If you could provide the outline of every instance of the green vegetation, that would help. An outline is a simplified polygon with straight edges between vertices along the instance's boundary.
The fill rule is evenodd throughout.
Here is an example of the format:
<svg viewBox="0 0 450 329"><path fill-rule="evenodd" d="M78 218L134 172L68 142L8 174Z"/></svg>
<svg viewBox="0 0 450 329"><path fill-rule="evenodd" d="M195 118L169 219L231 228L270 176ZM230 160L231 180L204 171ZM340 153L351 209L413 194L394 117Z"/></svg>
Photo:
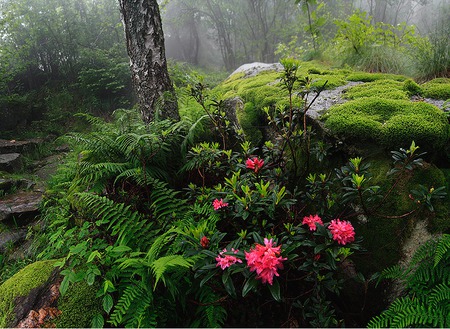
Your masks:
<svg viewBox="0 0 450 329"><path fill-rule="evenodd" d="M450 99L450 79L448 78L437 78L423 84L423 95L426 97L437 99L445 100Z"/></svg>
<svg viewBox="0 0 450 329"><path fill-rule="evenodd" d="M382 314L373 318L368 324L368 328L379 327L448 327L450 323L448 318L450 301L449 272L448 273L450 246L450 235L444 234L443 236L435 240L428 241L423 245L418 248L411 260L404 269L398 265L382 271L381 278L401 280L405 285L407 296L397 298Z"/></svg>

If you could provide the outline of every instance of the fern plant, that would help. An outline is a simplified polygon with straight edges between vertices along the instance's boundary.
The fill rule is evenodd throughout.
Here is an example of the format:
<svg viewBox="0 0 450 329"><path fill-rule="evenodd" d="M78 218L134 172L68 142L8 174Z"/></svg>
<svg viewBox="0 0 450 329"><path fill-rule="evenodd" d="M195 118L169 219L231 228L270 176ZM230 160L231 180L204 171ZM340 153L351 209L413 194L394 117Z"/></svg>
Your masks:
<svg viewBox="0 0 450 329"><path fill-rule="evenodd" d="M368 328L389 327L401 328L406 327L450 327L450 234L444 234L439 239L427 241L425 244L418 248L408 265L404 269L398 265L387 269L382 272L380 279L395 279L404 281L407 292L405 296L397 298L385 311L371 320L368 324Z"/></svg>

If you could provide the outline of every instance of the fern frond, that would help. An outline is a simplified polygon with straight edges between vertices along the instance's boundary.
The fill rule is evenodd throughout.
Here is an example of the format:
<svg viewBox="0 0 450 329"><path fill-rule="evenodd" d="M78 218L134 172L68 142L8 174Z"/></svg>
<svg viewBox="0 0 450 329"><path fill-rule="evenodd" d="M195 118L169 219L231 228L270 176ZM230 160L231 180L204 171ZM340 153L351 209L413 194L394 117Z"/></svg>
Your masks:
<svg viewBox="0 0 450 329"><path fill-rule="evenodd" d="M116 203L108 198L88 193L76 193L78 208L83 211L88 212L100 219L105 223L107 223L107 227L111 232L111 236L117 236L117 244L129 245L132 241L143 248L149 240L150 232L153 223L149 223L140 213L130 210L130 206L120 203Z"/></svg>
<svg viewBox="0 0 450 329"><path fill-rule="evenodd" d="M142 321L145 319L147 310L152 305L153 297L151 290L145 289L137 283L127 285L127 286L121 295L112 313L108 322L117 327L126 322L127 326L136 327L138 321Z"/></svg>
<svg viewBox="0 0 450 329"><path fill-rule="evenodd" d="M222 327L227 318L227 313L224 307L220 303L221 297L214 292L210 286L204 286L199 293L199 298L200 304L197 309L196 313L198 317L198 321L195 325L199 327L217 328Z"/></svg>
<svg viewBox="0 0 450 329"><path fill-rule="evenodd" d="M155 278L154 289L161 278L163 282L166 286L166 281L164 275L167 270L171 267L178 267L191 268L195 261L195 258L187 258L181 255L171 255L167 256L161 257L152 262L151 267Z"/></svg>
<svg viewBox="0 0 450 329"><path fill-rule="evenodd" d="M440 261L441 262L444 258L449 258L450 254L449 255L450 245L450 234L443 234L441 238L438 241L434 254L434 266L436 267Z"/></svg>
<svg viewBox="0 0 450 329"><path fill-rule="evenodd" d="M435 308L437 308L439 303L445 302L445 305L450 305L450 286L446 283L442 283L438 285L430 292L428 299L430 307Z"/></svg>

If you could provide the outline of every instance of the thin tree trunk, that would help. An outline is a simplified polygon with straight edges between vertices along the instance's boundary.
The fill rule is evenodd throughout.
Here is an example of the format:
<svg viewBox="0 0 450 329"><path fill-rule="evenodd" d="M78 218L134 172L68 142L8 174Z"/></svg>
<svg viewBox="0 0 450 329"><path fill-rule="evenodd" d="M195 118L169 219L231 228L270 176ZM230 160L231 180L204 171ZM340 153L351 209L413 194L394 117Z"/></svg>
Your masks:
<svg viewBox="0 0 450 329"><path fill-rule="evenodd" d="M153 120L158 114L162 118L169 118L175 120L179 120L178 106L174 89L168 74L166 56L165 58L164 38L159 8L158 4L156 0L119 0L120 10L126 38L128 54L130 58L130 66L134 88L138 97L139 105L143 120L147 123Z"/></svg>

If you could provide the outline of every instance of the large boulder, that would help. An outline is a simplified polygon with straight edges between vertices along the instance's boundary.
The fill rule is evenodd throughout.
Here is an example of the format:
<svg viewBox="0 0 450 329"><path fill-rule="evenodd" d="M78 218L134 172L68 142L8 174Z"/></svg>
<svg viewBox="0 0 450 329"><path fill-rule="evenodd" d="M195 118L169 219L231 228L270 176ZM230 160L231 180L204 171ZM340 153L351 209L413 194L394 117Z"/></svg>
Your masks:
<svg viewBox="0 0 450 329"><path fill-rule="evenodd" d="M22 153L33 150L34 149L43 143L44 139L36 138L34 139L25 140L21 141L15 140L10 140L0 139L0 154L13 153Z"/></svg>
<svg viewBox="0 0 450 329"><path fill-rule="evenodd" d="M39 310L43 308L51 306L56 300L55 295L58 291L59 271L53 266L56 260L49 260L45 261L39 261L27 266L3 283L0 287L0 328L17 326L22 319L26 318L31 310Z"/></svg>
<svg viewBox="0 0 450 329"><path fill-rule="evenodd" d="M230 76L232 76L235 74L240 73L244 73L244 77L252 77L257 75L264 71L276 71L280 72L283 71L283 66L279 63L269 63L253 62L255 63L250 63L244 64L242 65L233 72Z"/></svg>

